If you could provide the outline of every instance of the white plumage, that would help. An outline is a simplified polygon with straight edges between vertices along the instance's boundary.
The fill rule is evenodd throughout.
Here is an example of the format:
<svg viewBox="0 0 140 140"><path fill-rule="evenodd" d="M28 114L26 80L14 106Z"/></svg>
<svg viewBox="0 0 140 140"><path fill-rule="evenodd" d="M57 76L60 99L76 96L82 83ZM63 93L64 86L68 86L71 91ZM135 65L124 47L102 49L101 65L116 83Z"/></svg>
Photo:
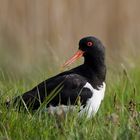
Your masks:
<svg viewBox="0 0 140 140"><path fill-rule="evenodd" d="M88 118L94 116L96 112L97 112L100 106L102 99L103 101L106 85L103 81L103 85L99 87L98 86L98 90L93 88L90 83L87 82L84 87L85 88L86 88L90 89L93 94L91 98L88 100L84 109L80 111L80 115L84 115L82 114L86 113Z"/></svg>

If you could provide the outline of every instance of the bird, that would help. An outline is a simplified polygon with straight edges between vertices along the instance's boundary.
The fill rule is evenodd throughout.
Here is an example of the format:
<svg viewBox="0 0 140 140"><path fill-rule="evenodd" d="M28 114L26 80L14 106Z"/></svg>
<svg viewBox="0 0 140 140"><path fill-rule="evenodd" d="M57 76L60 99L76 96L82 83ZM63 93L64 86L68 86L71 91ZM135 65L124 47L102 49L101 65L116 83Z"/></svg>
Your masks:
<svg viewBox="0 0 140 140"><path fill-rule="evenodd" d="M69 59L64 63L63 68L67 67L81 57L84 57L84 63L76 67L69 70L67 70L48 79L42 82L30 90L21 95L18 96L13 99L13 102L19 104L19 106L26 106L26 108L31 108L31 110L36 110L44 103L46 99L52 97L46 104L45 106L46 110L58 108L60 106L66 108L70 106L76 107L80 104L80 108L79 112L78 112L80 116L84 114L86 114L89 118L95 115L97 112L99 108L104 97L106 87L105 78L106 80L106 75L105 52L105 48L101 41L97 38L93 36L87 36L80 39L79 43L79 47L76 53ZM58 93L55 93L55 88Z"/></svg>

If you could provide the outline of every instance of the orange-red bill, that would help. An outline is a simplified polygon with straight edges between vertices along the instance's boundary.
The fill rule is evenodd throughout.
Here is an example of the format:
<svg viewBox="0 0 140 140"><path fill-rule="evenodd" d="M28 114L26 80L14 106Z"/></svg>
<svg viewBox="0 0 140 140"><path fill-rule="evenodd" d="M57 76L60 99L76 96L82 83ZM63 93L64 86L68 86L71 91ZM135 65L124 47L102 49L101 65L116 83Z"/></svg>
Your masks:
<svg viewBox="0 0 140 140"><path fill-rule="evenodd" d="M78 50L70 59L63 64L63 67L65 67L71 64L79 58L83 56L84 52L82 50Z"/></svg>

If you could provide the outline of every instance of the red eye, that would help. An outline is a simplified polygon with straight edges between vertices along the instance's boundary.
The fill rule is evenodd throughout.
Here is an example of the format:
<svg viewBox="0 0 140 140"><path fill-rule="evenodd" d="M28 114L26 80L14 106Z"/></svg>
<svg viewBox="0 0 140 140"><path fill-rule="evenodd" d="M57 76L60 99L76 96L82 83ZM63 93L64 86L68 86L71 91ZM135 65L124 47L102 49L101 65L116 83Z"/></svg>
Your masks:
<svg viewBox="0 0 140 140"><path fill-rule="evenodd" d="M93 46L93 44L90 40L88 43L87 41L87 46L90 46L88 47Z"/></svg>

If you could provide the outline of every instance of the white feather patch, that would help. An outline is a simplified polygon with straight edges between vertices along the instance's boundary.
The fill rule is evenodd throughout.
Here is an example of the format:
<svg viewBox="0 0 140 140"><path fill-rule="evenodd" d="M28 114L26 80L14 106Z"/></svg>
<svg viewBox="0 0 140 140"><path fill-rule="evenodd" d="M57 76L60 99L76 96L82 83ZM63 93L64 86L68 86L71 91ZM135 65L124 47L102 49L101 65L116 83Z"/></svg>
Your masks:
<svg viewBox="0 0 140 140"><path fill-rule="evenodd" d="M106 85L103 81L103 85L99 87L98 86L98 90L93 88L90 83L87 82L84 87L85 88L86 88L90 89L93 94L91 98L88 100L84 109L80 111L80 115L82 115L86 113L87 115L87 117L91 117L95 115L95 114L98 110L100 106L102 99L103 101Z"/></svg>

